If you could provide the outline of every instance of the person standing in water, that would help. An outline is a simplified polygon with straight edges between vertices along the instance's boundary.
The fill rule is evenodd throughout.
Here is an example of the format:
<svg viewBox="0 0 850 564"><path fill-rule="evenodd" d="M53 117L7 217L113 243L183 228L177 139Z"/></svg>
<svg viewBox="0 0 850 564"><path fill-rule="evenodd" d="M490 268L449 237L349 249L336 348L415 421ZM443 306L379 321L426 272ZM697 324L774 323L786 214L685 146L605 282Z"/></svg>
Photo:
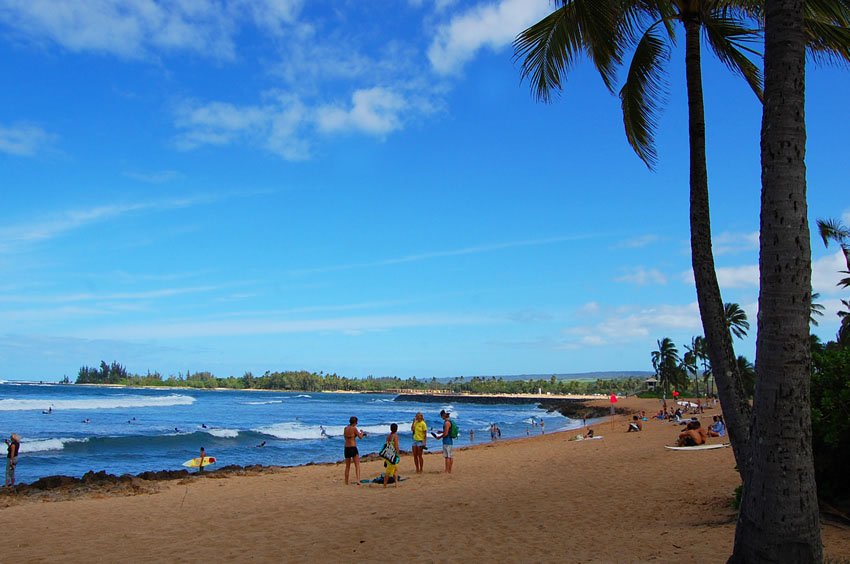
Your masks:
<svg viewBox="0 0 850 564"><path fill-rule="evenodd" d="M357 429L358 417L351 416L349 425L344 428L344 447L345 469L345 484L349 485L350 466L353 460L355 468L356 480L355 484L360 485L360 459L356 441L365 437L366 433Z"/></svg>
<svg viewBox="0 0 850 564"><path fill-rule="evenodd" d="M413 439L412 450L416 473L423 473L424 459L423 453L427 445L427 425L421 412L417 412L411 426L411 430L413 434Z"/></svg>
<svg viewBox="0 0 850 564"><path fill-rule="evenodd" d="M6 439L5 442L8 446L7 451L7 458L5 478L5 486L9 487L15 485L15 471L20 448L20 436L12 432L10 439Z"/></svg>

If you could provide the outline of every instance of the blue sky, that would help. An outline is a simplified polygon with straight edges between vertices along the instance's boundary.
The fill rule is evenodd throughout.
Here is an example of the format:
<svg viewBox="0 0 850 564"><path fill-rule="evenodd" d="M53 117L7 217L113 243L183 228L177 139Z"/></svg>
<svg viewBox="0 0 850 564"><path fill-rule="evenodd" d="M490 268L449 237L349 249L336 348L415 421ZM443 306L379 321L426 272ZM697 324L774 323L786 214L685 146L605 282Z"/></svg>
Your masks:
<svg viewBox="0 0 850 564"><path fill-rule="evenodd" d="M686 115L681 51L675 51L669 65L670 94L658 129L659 166L651 173L625 143L619 105L587 63L576 68L560 98L550 105L535 103L512 60L511 41L517 33L549 12L549 0L221 1L90 0L65 2L0 0L0 183L0 379L57 379L104 360L118 360L134 373L208 371L220 376L294 369L334 372L347 376L449 376L651 369L649 353L667 335L681 346L701 332L689 262ZM746 86L706 54L704 76L715 253L724 299L740 303L756 319L760 105ZM850 74L840 69L810 66L807 89L809 220L834 216L850 223L846 92L850 91ZM841 256L813 237L813 284L827 310L816 333L826 340L837 331ZM737 352L753 358L755 322L750 337L735 344Z"/></svg>

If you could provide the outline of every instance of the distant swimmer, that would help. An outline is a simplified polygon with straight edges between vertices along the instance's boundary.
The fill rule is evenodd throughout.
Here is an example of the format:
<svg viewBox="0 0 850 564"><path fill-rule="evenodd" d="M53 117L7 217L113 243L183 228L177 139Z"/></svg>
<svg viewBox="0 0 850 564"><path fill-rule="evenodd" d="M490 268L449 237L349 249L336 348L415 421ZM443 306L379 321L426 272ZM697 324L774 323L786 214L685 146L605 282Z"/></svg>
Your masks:
<svg viewBox="0 0 850 564"><path fill-rule="evenodd" d="M174 430L177 434L178 433L180 432L179 428L175 427Z"/></svg>
<svg viewBox="0 0 850 564"><path fill-rule="evenodd" d="M81 423L88 424L90 423L90 420L91 419L87 418L81 421L83 422Z"/></svg>
<svg viewBox="0 0 850 564"><path fill-rule="evenodd" d="M266 445L266 441L264 439L259 445L258 443L257 448L261 448L265 446Z"/></svg>

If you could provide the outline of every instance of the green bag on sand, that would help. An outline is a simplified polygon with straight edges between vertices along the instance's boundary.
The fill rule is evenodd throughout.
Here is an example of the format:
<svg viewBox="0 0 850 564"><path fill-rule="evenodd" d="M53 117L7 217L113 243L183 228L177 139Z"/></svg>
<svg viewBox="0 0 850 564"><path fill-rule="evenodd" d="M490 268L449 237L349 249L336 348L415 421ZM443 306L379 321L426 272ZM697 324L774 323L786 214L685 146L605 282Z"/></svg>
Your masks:
<svg viewBox="0 0 850 564"><path fill-rule="evenodd" d="M455 421L452 420L450 423L451 423L451 427L449 436L453 439L458 438L459 434L459 428Z"/></svg>

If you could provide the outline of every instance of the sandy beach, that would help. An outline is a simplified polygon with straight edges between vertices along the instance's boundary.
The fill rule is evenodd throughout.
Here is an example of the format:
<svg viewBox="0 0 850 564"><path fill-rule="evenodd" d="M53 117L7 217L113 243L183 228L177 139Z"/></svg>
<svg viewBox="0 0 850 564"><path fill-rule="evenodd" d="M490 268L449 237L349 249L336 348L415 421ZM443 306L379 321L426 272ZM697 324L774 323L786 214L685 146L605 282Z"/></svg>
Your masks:
<svg viewBox="0 0 850 564"><path fill-rule="evenodd" d="M443 461L434 440L422 475L414 475L412 457L404 456L400 468L404 481L397 487L343 485L343 464L316 465L234 475L209 475L167 482L138 481L124 488L95 490L74 496L60 492L47 496L3 496L0 500L0 526L6 534L3 556L35 563L59 558L72 562L94 561L217 562L408 560L418 562L504 561L511 562L725 562L733 545L735 514L729 503L738 481L731 448L694 452L667 451L678 431L678 425L649 420L641 433L625 433L625 417L593 427L602 440L570 441L574 431L492 443L484 437L479 446L457 451L453 475L442 475ZM822 527L827 558L850 559L850 528L827 520ZM657 410L657 400L625 399L618 408ZM377 461L362 464L362 478L377 477L383 466ZM703 417L710 421L711 409Z"/></svg>

